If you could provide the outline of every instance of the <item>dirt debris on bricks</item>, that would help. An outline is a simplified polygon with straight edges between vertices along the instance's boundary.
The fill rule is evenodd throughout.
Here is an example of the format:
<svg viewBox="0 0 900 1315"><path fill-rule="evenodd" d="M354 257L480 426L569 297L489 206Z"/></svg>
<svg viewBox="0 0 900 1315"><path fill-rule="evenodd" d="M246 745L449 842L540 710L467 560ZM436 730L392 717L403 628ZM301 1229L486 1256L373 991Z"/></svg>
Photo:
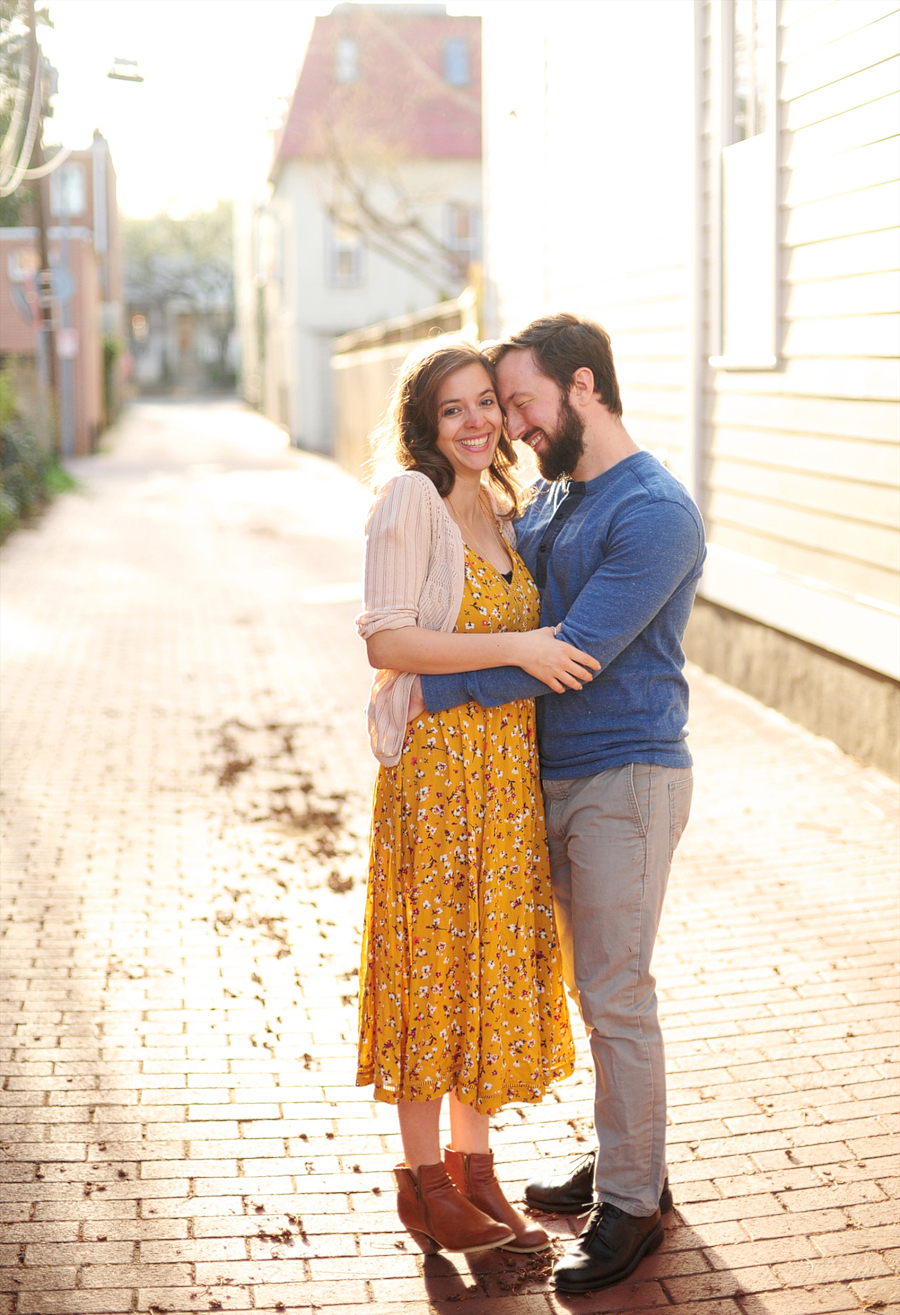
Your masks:
<svg viewBox="0 0 900 1315"><path fill-rule="evenodd" d="M394 1111L355 1086L356 1009L369 802L375 769L363 726L369 673L352 621L358 605L366 492L325 458L289 449L280 430L236 402L183 401L133 404L102 455L72 463L80 486L3 546L2 817L4 1006L0 1044L0 1315L287 1311L403 1315L464 1310L473 1315L675 1310L698 1315L804 1315L834 1311L898 1312L897 793L894 783L700 671L692 671L693 818L676 855L655 965L667 1039L670 1173L676 1203L662 1248L620 1286L585 1298L555 1296L549 1273L580 1221L551 1217L549 1253L422 1257L394 1218L392 1166L401 1158ZM593 1144L591 1057L579 1037L577 1073L538 1106L512 1105L494 1119L499 1171L514 1198L535 1170L557 1169Z"/></svg>

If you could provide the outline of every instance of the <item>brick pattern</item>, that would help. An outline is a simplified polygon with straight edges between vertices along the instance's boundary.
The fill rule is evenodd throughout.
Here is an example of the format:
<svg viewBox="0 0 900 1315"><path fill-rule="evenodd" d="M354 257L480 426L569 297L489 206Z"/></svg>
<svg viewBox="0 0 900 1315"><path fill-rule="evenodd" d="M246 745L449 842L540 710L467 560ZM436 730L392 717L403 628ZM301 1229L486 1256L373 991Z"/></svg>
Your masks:
<svg viewBox="0 0 900 1315"><path fill-rule="evenodd" d="M3 549L4 1004L0 1042L0 1315L270 1310L408 1315L457 1309L500 1315L675 1309L712 1315L809 1315L819 1311L898 1310L896 789L884 778L700 672L694 672L695 814L676 859L656 963L668 1044L671 1178L677 1204L662 1248L625 1284L588 1298L557 1300L548 1286L549 1256L421 1257L395 1225L391 1168L400 1155L394 1113L353 1086L356 985L367 803L374 772L361 723L369 672L352 628L366 495L325 460L285 450L271 425L232 404L134 406L110 454L77 463L83 491L62 499L38 525L16 533ZM495 1120L495 1152L512 1195L533 1172L589 1145L592 1077L582 1042L577 1073L538 1107L508 1107ZM552 1220L558 1251L578 1223Z"/></svg>

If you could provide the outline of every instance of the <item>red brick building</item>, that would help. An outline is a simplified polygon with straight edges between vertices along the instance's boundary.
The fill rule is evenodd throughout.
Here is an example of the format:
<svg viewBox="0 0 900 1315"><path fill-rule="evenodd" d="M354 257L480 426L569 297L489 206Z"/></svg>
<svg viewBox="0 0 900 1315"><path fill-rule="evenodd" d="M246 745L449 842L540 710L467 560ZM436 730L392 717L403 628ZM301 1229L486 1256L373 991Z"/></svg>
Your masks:
<svg viewBox="0 0 900 1315"><path fill-rule="evenodd" d="M115 174L107 141L97 132L89 149L73 152L49 180L49 256L54 275L53 325L57 359L54 366L63 453L91 452L117 400L118 386L111 345L121 341L121 263ZM14 358L20 393L34 380L39 317L36 277L40 262L36 216L20 226L0 228L0 359Z"/></svg>

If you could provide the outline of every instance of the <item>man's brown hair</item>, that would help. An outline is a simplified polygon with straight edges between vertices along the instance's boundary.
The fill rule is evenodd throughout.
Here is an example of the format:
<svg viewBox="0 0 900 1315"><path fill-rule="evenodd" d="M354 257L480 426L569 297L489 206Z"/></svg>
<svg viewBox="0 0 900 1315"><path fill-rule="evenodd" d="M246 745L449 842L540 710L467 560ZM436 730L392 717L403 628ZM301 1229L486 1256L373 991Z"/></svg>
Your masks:
<svg viewBox="0 0 900 1315"><path fill-rule="evenodd" d="M530 350L541 372L556 382L565 394L571 385L575 371L587 367L593 374L594 388L611 414L622 417L622 406L609 335L600 325L571 313L559 313L535 320L523 329L489 348L487 353L495 365L511 350Z"/></svg>

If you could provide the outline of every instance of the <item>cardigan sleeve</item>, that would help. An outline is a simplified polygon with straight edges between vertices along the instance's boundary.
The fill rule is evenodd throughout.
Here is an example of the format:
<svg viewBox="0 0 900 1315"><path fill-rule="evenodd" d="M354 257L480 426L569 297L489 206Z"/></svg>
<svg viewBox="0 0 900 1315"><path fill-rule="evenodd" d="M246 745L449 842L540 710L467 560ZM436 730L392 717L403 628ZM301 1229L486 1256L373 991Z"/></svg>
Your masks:
<svg viewBox="0 0 900 1315"><path fill-rule="evenodd" d="M432 534L431 517L427 493L418 479L410 473L393 477L381 491L367 521L363 600L363 610L355 620L359 633L364 640L381 630L418 625L420 601L428 570Z"/></svg>

